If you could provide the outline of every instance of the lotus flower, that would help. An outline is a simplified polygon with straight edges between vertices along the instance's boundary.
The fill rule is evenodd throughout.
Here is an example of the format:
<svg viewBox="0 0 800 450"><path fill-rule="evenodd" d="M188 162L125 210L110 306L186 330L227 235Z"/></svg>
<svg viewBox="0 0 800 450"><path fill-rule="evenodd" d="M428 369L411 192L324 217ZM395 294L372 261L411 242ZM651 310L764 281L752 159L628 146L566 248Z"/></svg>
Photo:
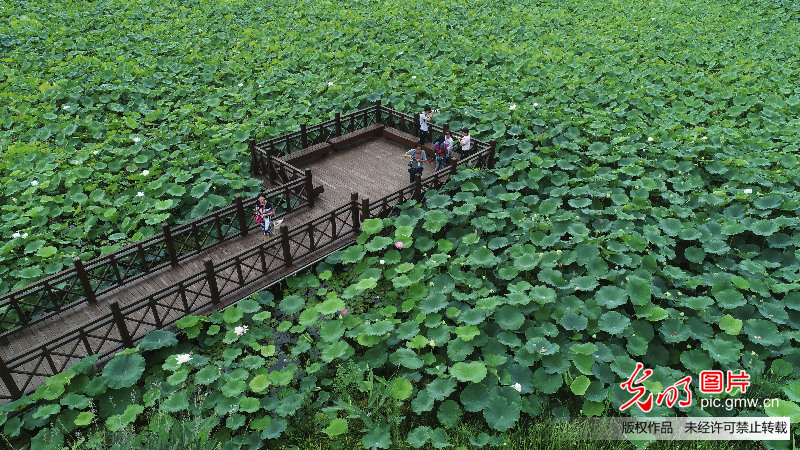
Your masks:
<svg viewBox="0 0 800 450"><path fill-rule="evenodd" d="M344 308L341 312L340 310L340 315L343 316L347 314L348 314L349 311L348 308Z"/></svg>
<svg viewBox="0 0 800 450"><path fill-rule="evenodd" d="M142 140L138 137L134 137L133 140L134 143L137 143L141 141Z"/></svg>
<svg viewBox="0 0 800 450"><path fill-rule="evenodd" d="M404 245L402 241L398 241L396 242L395 243L395 247L399 249L402 249Z"/></svg>
<svg viewBox="0 0 800 450"><path fill-rule="evenodd" d="M650 142L654 141L654 138L651 136L647 138L648 142Z"/></svg>
<svg viewBox="0 0 800 450"><path fill-rule="evenodd" d="M385 260L382 259L378 262L382 265L386 264L385 263Z"/></svg>
<svg viewBox="0 0 800 450"><path fill-rule="evenodd" d="M145 176L149 175L150 171L146 169L144 170L143 170L141 174L144 176Z"/></svg>
<svg viewBox="0 0 800 450"><path fill-rule="evenodd" d="M33 186L36 186L40 183L36 180L32 180L30 184Z"/></svg>
<svg viewBox="0 0 800 450"><path fill-rule="evenodd" d="M179 365L190 361L192 358L190 354L179 354L181 355L176 355L177 364Z"/></svg>
<svg viewBox="0 0 800 450"><path fill-rule="evenodd" d="M511 110L515 110L517 107L517 105L515 104L511 104L509 108Z"/></svg>
<svg viewBox="0 0 800 450"><path fill-rule="evenodd" d="M754 191L752 189L748 188L749 189L744 189L743 193L744 192L746 194L750 194Z"/></svg>
<svg viewBox="0 0 800 450"><path fill-rule="evenodd" d="M435 340L431 339L429 343L431 344L429 345L433 347L434 345L435 347Z"/></svg>
<svg viewBox="0 0 800 450"><path fill-rule="evenodd" d="M328 82L328 86L333 86L334 84L334 82L330 81Z"/></svg>
<svg viewBox="0 0 800 450"><path fill-rule="evenodd" d="M238 87L243 87L243 83L238 83Z"/></svg>
<svg viewBox="0 0 800 450"><path fill-rule="evenodd" d="M249 327L246 325L242 325L244 326L236 326L234 329L234 333L239 336L245 335Z"/></svg>
<svg viewBox="0 0 800 450"><path fill-rule="evenodd" d="M62 108L64 110L69 110L70 108L70 106L68 105L63 105Z"/></svg>
<svg viewBox="0 0 800 450"><path fill-rule="evenodd" d="M139 192L135 195L138 197L144 197L144 193L140 191L141 192Z"/></svg>
<svg viewBox="0 0 800 450"><path fill-rule="evenodd" d="M416 79L416 75L415 75L411 77L413 78L411 79Z"/></svg>
<svg viewBox="0 0 800 450"><path fill-rule="evenodd" d="M21 237L21 234L19 232L15 232L12 234L12 238L17 238Z"/></svg>
<svg viewBox="0 0 800 450"><path fill-rule="evenodd" d="M519 392L521 392L522 387L521 386L519 383L515 383L515 384L511 386L513 388Z"/></svg>
<svg viewBox="0 0 800 450"><path fill-rule="evenodd" d="M534 107L538 107L540 105L538 103L534 103L533 105Z"/></svg>

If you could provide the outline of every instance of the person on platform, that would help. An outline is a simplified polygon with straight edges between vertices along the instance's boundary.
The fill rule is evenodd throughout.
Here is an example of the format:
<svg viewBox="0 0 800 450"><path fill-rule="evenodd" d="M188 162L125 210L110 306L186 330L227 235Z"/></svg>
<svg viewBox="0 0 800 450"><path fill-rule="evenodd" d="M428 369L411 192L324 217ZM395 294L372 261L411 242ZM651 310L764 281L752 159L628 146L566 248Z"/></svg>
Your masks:
<svg viewBox="0 0 800 450"><path fill-rule="evenodd" d="M408 170L410 177L410 183L413 183L416 173L422 175L423 169L423 162L428 159L424 150L422 141L419 141L414 149L409 150L402 156L410 160L408 164Z"/></svg>

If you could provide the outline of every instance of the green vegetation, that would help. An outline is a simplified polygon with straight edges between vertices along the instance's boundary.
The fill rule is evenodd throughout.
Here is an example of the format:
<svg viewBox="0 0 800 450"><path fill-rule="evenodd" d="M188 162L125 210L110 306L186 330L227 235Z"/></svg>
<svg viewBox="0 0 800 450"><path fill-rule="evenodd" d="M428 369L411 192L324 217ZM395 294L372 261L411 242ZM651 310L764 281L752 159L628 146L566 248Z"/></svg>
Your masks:
<svg viewBox="0 0 800 450"><path fill-rule="evenodd" d="M155 333L96 372L89 360L51 379L32 395L2 408L3 433L16 446L30 441L33 447L136 445L175 429L170 438L226 448L254 445L386 448L513 443L540 449L534 438L515 438L534 422L613 414L632 396L619 388L640 361L654 373L644 384L654 394L691 374L695 400L688 409L655 405L649 415L767 415L799 418L800 238L798 186L800 19L795 2L730 0L651 2L615 1L474 2L468 6L436 0L397 4L310 2L187 1L175 6L162 2L60 1L39 6L19 1L2 8L0 96L6 107L0 132L4 245L0 254L0 293L61 269L74 254L86 257L152 234L158 222L192 217L228 203L232 194L252 191L245 140L273 136L327 115L376 101L413 113L425 102L443 110L436 118L498 140L500 153L497 170L460 172L444 192L428 192L425 207L409 204L400 218L366 221L358 243L289 283L277 306L266 292L210 316L183 318L181 335ZM704 369L745 370L753 377L748 398L782 397L779 407L750 411L700 410L696 376Z"/></svg>

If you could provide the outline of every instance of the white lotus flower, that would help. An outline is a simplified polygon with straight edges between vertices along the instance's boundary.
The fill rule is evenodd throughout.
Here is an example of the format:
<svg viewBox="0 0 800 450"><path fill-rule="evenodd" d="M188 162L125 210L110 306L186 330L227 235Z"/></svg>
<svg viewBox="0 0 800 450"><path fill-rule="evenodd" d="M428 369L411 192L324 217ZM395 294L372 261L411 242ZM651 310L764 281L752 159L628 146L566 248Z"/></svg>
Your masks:
<svg viewBox="0 0 800 450"><path fill-rule="evenodd" d="M190 354L179 354L181 355L176 355L177 364L179 365L188 362L193 358Z"/></svg>
<svg viewBox="0 0 800 450"><path fill-rule="evenodd" d="M515 104L511 104L509 107L510 110L515 110L517 107L517 105Z"/></svg>
<svg viewBox="0 0 800 450"><path fill-rule="evenodd" d="M385 260L382 259L378 262L382 265L385 264Z"/></svg>
<svg viewBox="0 0 800 450"><path fill-rule="evenodd" d="M30 235L27 233L22 233L20 237L23 238L23 239L28 237Z"/></svg>
<svg viewBox="0 0 800 450"><path fill-rule="evenodd" d="M538 103L534 103L533 105L534 107L538 107L540 105Z"/></svg>
<svg viewBox="0 0 800 450"><path fill-rule="evenodd" d="M99 154L99 151L95 150L94 152L93 150L93 155L95 155Z"/></svg>
<svg viewBox="0 0 800 450"><path fill-rule="evenodd" d="M141 192L139 192L135 195L138 197L144 197L144 193L140 191Z"/></svg>
<svg viewBox="0 0 800 450"><path fill-rule="evenodd" d="M513 388L519 392L521 392L522 387L521 386L519 383L515 383L515 384L511 386Z"/></svg>
<svg viewBox="0 0 800 450"><path fill-rule="evenodd" d="M134 137L133 140L134 143L137 143L141 141L142 140L138 137Z"/></svg>
<svg viewBox="0 0 800 450"><path fill-rule="evenodd" d="M411 79L416 79L416 75L415 75L411 77L413 78Z"/></svg>
<svg viewBox="0 0 800 450"><path fill-rule="evenodd" d="M146 170L143 170L141 174L144 176L150 175L149 174L149 170L145 169Z"/></svg>
<svg viewBox="0 0 800 450"><path fill-rule="evenodd" d="M63 105L62 108L64 110L69 110L70 108L70 106L68 105Z"/></svg>
<svg viewBox="0 0 800 450"><path fill-rule="evenodd" d="M243 87L243 83L238 83L238 87Z"/></svg>
<svg viewBox="0 0 800 450"><path fill-rule="evenodd" d="M703 140L707 140L707 136L703 136L702 139Z"/></svg>
<svg viewBox="0 0 800 450"><path fill-rule="evenodd" d="M743 193L744 192L746 194L750 194L754 191L752 189L748 188L749 189L744 189Z"/></svg>
<svg viewBox="0 0 800 450"><path fill-rule="evenodd" d="M32 180L30 184L33 186L36 186L40 183L36 180Z"/></svg>
<svg viewBox="0 0 800 450"><path fill-rule="evenodd" d="M257 86L260 88L263 86L260 84Z"/></svg>
<svg viewBox="0 0 800 450"><path fill-rule="evenodd" d="M249 327L246 325L242 326L238 326L234 328L234 333L239 336L245 335Z"/></svg>
<svg viewBox="0 0 800 450"><path fill-rule="evenodd" d="M21 237L21 234L19 232L15 232L12 234L12 238L17 238Z"/></svg>
<svg viewBox="0 0 800 450"><path fill-rule="evenodd" d="M650 142L654 141L654 138L651 136L647 138L648 142Z"/></svg>
<svg viewBox="0 0 800 450"><path fill-rule="evenodd" d="M326 84L329 86L333 86L334 84L334 82L330 81Z"/></svg>

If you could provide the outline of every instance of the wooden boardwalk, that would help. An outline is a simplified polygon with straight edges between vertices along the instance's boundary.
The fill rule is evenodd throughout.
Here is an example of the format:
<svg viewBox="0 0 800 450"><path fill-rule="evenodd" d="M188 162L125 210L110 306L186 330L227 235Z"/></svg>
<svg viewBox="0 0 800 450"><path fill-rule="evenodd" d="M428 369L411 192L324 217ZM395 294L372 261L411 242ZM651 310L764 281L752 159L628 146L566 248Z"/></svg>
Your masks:
<svg viewBox="0 0 800 450"><path fill-rule="evenodd" d="M332 251L353 241L352 224L332 218L331 223L338 231L331 234L332 240L309 254L302 249L314 248L314 237L292 232L295 227L324 216L350 202L352 192L358 193L360 199L376 200L393 193L409 184L406 160L401 157L408 148L383 138L377 138L337 152L308 166L312 171L314 184L324 186L324 192L316 199L313 207L297 211L285 216L282 225L295 237L290 242L290 253L305 256L291 261L290 265L272 273L267 279L256 266L278 267L285 262L286 250L274 245L261 254L252 252L264 242L260 230L218 245L193 257L181 261L178 267L169 267L103 294L92 304L83 303L65 310L54 316L4 337L0 343L0 360L14 363L29 374L58 373L83 356L94 354L110 356L126 337L114 338L115 323L97 325L97 334L83 332L98 322L98 318L108 316L114 302L125 315L126 321L132 317L128 340L136 341L163 322L170 323L183 314L176 305L182 301L185 307L187 301L184 290L180 295L167 292L183 281L192 286L198 298L207 299L216 288L222 301L205 308L206 313L232 303L324 257ZM12 375L20 391L27 394L44 381L44 375L31 378L15 371ZM137 312L129 308L147 298L156 312L155 321L147 319L149 313L142 308L141 322L136 322ZM217 286L211 286L202 276L207 268L208 261L217 267L223 266ZM11 394L5 384L0 383L0 397ZM37 349L49 348L44 356L36 357ZM62 341L64 350L61 358L55 350ZM433 173L433 164L426 164L425 175ZM74 331L81 334L69 340L65 337ZM274 239L280 239L277 227ZM154 299L169 299L166 303Z"/></svg>

